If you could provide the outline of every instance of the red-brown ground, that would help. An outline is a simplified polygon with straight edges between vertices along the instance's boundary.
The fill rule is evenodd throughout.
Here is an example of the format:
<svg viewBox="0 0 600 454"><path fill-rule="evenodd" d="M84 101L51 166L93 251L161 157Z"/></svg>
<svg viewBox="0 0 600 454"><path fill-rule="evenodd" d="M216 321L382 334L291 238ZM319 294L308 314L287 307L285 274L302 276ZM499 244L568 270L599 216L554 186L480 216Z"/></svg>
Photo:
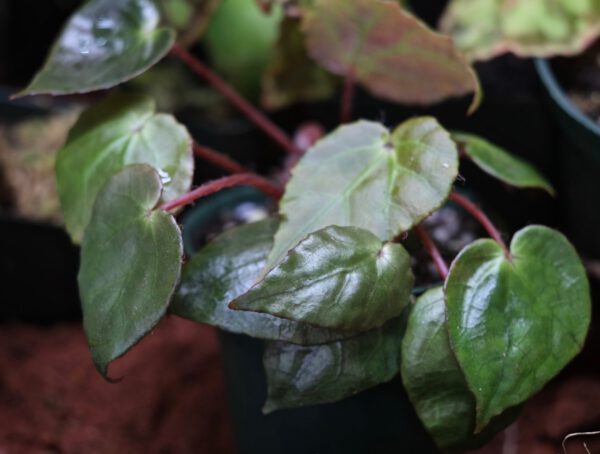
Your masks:
<svg viewBox="0 0 600 454"><path fill-rule="evenodd" d="M22 324L0 326L0 454L148 454L229 454L234 453L216 333L210 328L175 318L168 318L158 329L111 369L111 375L126 377L118 384L107 384L93 368L80 324L64 324L46 328ZM502 434L478 454L561 454L560 442L564 435L573 431L600 429L600 380L593 374L569 373L565 378L550 385L527 405L515 431L519 444L505 443ZM585 454L581 439L569 444L568 454ZM600 437L586 439L591 453L600 453Z"/></svg>

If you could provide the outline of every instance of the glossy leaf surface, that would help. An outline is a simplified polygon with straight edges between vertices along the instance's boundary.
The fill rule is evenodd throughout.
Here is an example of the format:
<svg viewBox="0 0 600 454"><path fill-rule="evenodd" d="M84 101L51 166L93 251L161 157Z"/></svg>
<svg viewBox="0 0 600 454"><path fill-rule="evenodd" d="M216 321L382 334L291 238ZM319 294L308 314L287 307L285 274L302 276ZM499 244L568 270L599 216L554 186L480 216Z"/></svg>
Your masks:
<svg viewBox="0 0 600 454"><path fill-rule="evenodd" d="M84 4L70 19L54 45L43 68L39 71L28 87L18 95L50 94L55 95L87 92L113 87L140 74L159 61L170 50L175 38L174 30L160 26L160 14L153 0L93 0Z"/></svg>
<svg viewBox="0 0 600 454"><path fill-rule="evenodd" d="M527 162L511 154L507 151L478 136L460 132L456 132L451 135L455 141L462 145L462 150L477 166L490 175L512 186L523 188L537 188L542 189L553 195L555 191L550 184L537 169Z"/></svg>
<svg viewBox="0 0 600 454"><path fill-rule="evenodd" d="M58 189L67 229L75 242L79 242L90 217L93 204L97 193L110 177L126 165L138 163L147 163L159 170L165 183L161 201L167 201L185 193L190 189L193 170L193 160L190 137L186 129L170 115L156 114L154 102L150 98L133 95L114 95L85 111L71 131L66 144L58 153L56 167Z"/></svg>
<svg viewBox="0 0 600 454"><path fill-rule="evenodd" d="M401 244L383 243L370 232L359 228L331 226L311 234L290 251L282 263L270 272L248 292L234 301L231 306L235 309L263 312L316 326L351 332L365 331L382 326L388 320L399 315L409 302L414 278L410 269L410 257Z"/></svg>
<svg viewBox="0 0 600 454"><path fill-rule="evenodd" d="M396 102L425 104L440 101L448 97L476 93L472 108L476 108L480 100L480 90L477 77L462 55L454 47L451 38L432 31L416 18L401 8L397 2L377 0L316 0L314 8L309 8L305 13L304 29L307 34L309 54L332 73L344 76L350 75L374 94Z"/></svg>
<svg viewBox="0 0 600 454"><path fill-rule="evenodd" d="M233 228L220 235L191 258L184 268L181 282L169 311L185 318L219 327L227 331L264 339L279 340L302 344L317 344L348 337L348 333L339 333L280 318L267 314L232 310L227 306L230 302L250 289L255 282L266 261L278 223L275 218Z"/></svg>
<svg viewBox="0 0 600 454"><path fill-rule="evenodd" d="M280 204L281 224L267 263L268 270L281 261L287 252L310 233L330 225L353 226L371 231L382 240L390 240L415 225L444 203L458 172L458 160L456 146L448 134L432 117L420 117L403 122L392 134L380 123L364 121L342 126L318 142L305 154L292 171L292 175Z"/></svg>
<svg viewBox="0 0 600 454"><path fill-rule="evenodd" d="M99 372L106 376L109 363L125 353L155 326L164 314L179 278L183 251L180 230L172 216L161 210L152 210L160 200L162 188L161 178L154 169L146 165L133 165L127 167L110 179L97 197L91 221L86 230L81 251L81 264L78 279L84 317L84 327L94 362Z"/></svg>
<svg viewBox="0 0 600 454"><path fill-rule="evenodd" d="M404 386L419 417L440 448L451 450L479 447L488 441L494 434L512 421L514 411L493 422L480 434L474 435L476 405L474 396L470 391L458 363L450 346L446 324L446 313L443 289L439 287L428 291L419 298L411 310L402 346L402 365L401 369Z"/></svg>
<svg viewBox="0 0 600 454"><path fill-rule="evenodd" d="M463 50L471 59L487 59L506 52L512 52L521 56L536 56L540 57L577 54L594 41L600 33L600 3L593 0L452 0L441 21L441 29L453 37L457 46Z"/></svg>
<svg viewBox="0 0 600 454"><path fill-rule="evenodd" d="M405 322L402 316L388 322L384 327L364 333L354 338L317 346L301 346L279 342L268 342L264 356L264 366L266 371L268 384L268 399L262 410L267 413L280 409L338 401L381 383L391 380L399 372L401 343Z"/></svg>
<svg viewBox="0 0 600 454"><path fill-rule="evenodd" d="M479 240L466 247L453 262L445 286L450 342L477 403L476 431L480 431L491 419L508 408L521 403L535 393L570 361L580 350L585 338L590 320L590 303L589 286L584 268L574 249L561 233L542 226L530 226L518 232L513 238L510 248L511 258L507 258L498 244L491 240Z"/></svg>

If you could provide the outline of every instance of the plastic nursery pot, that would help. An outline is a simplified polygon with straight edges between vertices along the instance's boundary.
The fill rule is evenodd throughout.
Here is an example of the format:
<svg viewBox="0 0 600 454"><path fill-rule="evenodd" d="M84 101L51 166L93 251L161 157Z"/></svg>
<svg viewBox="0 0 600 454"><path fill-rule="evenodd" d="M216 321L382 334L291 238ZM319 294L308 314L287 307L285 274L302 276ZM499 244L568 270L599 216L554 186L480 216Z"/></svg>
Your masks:
<svg viewBox="0 0 600 454"><path fill-rule="evenodd" d="M224 363L226 385L228 390L230 411L238 454L282 454L305 454L309 453L330 454L363 454L371 451L380 454L404 452L426 454L438 452L419 420L403 389L399 376L390 382L378 386L336 403L278 411L264 416L261 410L266 398L267 386L262 360L264 342L247 336L222 332L220 336ZM264 196L250 188L239 187L224 191L202 200L184 214L182 218L184 245L188 254L193 254L212 236L228 225L250 222L260 216L266 216L272 210Z"/></svg>
<svg viewBox="0 0 600 454"><path fill-rule="evenodd" d="M560 209L568 235L583 254L600 259L600 211L598 207L598 195L600 195L600 126L578 109L568 97L557 79L549 61L538 59L535 63L539 75L549 94L559 133L558 147L560 170L558 191L560 199Z"/></svg>

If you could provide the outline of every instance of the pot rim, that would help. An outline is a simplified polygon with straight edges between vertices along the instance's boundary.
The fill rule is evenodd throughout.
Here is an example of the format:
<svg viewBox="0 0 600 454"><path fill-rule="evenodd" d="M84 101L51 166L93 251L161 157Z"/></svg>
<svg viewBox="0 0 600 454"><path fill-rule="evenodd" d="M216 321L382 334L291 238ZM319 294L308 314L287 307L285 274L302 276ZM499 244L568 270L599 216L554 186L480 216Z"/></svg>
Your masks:
<svg viewBox="0 0 600 454"><path fill-rule="evenodd" d="M552 69L548 59L536 58L534 62L537 71L544 85L554 102L574 120L595 135L600 137L600 125L591 119L572 102L558 82Z"/></svg>

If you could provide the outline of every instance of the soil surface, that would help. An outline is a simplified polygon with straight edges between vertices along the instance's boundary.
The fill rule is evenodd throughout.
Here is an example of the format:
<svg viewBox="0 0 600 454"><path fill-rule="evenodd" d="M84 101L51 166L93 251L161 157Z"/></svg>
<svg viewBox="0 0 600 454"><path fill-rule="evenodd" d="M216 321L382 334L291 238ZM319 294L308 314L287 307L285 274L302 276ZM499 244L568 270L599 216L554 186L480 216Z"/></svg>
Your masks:
<svg viewBox="0 0 600 454"><path fill-rule="evenodd" d="M93 368L80 324L74 323L43 327L24 324L0 325L0 454L138 454L166 453L173 454L234 454L216 330L173 317L167 319L145 340L111 368L111 376L124 378L118 385L105 382ZM476 454L562 454L561 442L564 436L572 432L600 430L600 381L597 372L581 373L575 366L528 403L518 423ZM586 454L582 441L587 442L590 453L600 453L600 436L575 439L567 445L567 454Z"/></svg>

